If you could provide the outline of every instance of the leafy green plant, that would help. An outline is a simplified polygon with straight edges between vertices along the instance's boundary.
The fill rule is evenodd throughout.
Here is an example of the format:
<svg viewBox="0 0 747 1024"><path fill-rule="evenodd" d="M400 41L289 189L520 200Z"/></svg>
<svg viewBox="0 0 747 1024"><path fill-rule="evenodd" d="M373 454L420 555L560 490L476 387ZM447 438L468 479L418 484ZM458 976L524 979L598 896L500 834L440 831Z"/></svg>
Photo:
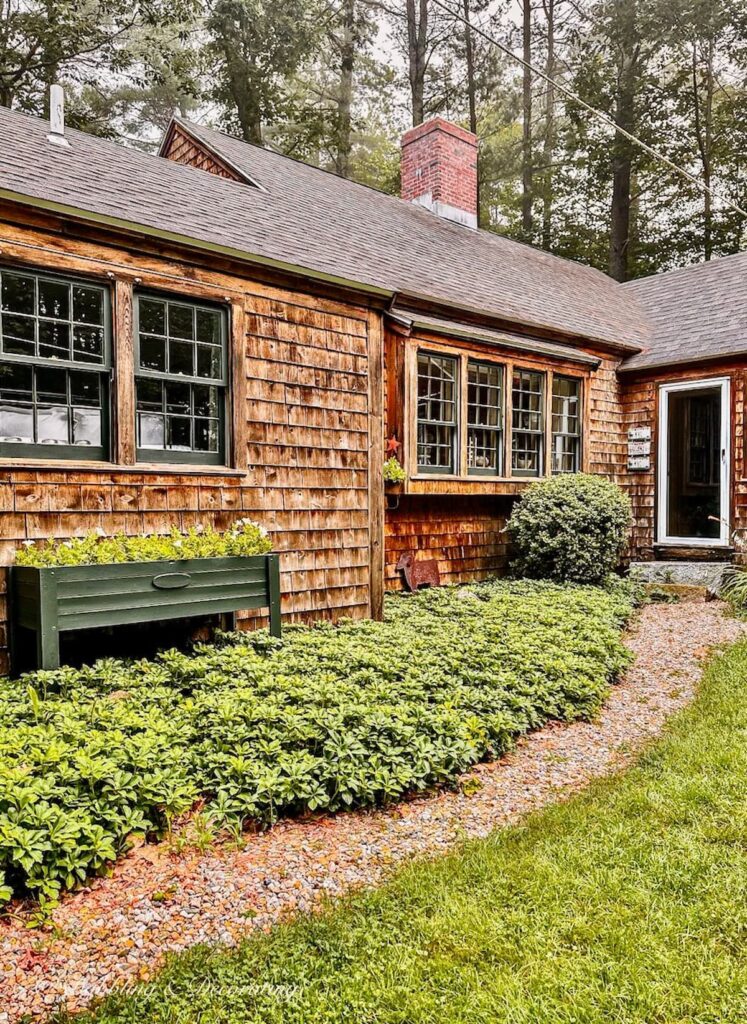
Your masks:
<svg viewBox="0 0 747 1024"><path fill-rule="evenodd" d="M629 499L614 483L600 476L584 474L554 476L531 485L514 508L508 522L508 529L514 550L511 567L520 576L590 584L599 584L617 567L631 522L631 508Z"/></svg>
<svg viewBox="0 0 747 1024"><path fill-rule="evenodd" d="M518 735L551 720L592 716L629 658L618 632L632 609L628 587L618 582L605 589L525 581L493 581L460 588L440 588L407 597L388 598L386 622L360 621L287 628L283 641L271 640L265 632L230 634L189 654L169 651L154 659L127 663L107 659L82 669L65 668L5 682L0 690L0 887L0 899L32 893L50 905L63 890L102 870L126 849L133 836L161 837L174 819L200 803L195 825L199 842L209 842L216 829L230 829L236 836L247 819L267 824L287 815L385 803L412 792L455 781L471 764L502 754Z"/></svg>
<svg viewBox="0 0 747 1024"><path fill-rule="evenodd" d="M26 541L16 554L16 565L43 567L186 559L214 557L247 556L268 553L271 549L271 542L265 528L249 519L241 519L224 532L219 532L210 527L196 526L183 533L175 527L167 534L128 536L122 533L109 537L102 530L89 532L84 537L40 542Z"/></svg>
<svg viewBox="0 0 747 1024"><path fill-rule="evenodd" d="M721 581L720 593L732 606L736 612L743 613L747 608L747 569L742 566L729 566L724 570Z"/></svg>
<svg viewBox="0 0 747 1024"><path fill-rule="evenodd" d="M406 478L406 473L396 456L392 456L383 463L383 478L386 483L398 484L403 482Z"/></svg>

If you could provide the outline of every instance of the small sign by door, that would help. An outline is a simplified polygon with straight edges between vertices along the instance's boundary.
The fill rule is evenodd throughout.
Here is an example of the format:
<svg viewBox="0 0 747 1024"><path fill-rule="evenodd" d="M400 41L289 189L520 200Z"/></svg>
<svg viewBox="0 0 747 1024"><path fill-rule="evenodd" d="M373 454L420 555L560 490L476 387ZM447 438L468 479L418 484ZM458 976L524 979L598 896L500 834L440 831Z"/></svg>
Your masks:
<svg viewBox="0 0 747 1024"><path fill-rule="evenodd" d="M628 434L628 469L634 471L647 471L651 469L651 428L647 426L629 427Z"/></svg>

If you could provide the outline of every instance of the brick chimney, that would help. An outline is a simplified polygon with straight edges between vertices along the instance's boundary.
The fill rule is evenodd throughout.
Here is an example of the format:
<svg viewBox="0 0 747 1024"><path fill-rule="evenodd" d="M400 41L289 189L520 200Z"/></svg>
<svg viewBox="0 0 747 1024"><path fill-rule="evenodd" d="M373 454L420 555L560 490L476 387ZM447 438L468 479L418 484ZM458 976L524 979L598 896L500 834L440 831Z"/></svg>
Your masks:
<svg viewBox="0 0 747 1024"><path fill-rule="evenodd" d="M477 228L477 160L478 140L474 134L438 116L409 130L403 135L401 145L401 198L422 205L442 217L472 228Z"/></svg>

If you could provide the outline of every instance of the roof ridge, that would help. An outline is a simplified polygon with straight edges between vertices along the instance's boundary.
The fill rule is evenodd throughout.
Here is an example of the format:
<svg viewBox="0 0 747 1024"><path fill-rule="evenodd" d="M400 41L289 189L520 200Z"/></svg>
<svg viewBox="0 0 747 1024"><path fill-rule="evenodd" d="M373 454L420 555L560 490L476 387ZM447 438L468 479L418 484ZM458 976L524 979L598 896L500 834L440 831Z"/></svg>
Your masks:
<svg viewBox="0 0 747 1024"><path fill-rule="evenodd" d="M268 154L281 160L287 160L298 166L329 176L346 185L351 185L364 189L398 204L403 204L409 209L421 211L423 215L432 218L438 216L416 203L411 203L401 197L372 185L342 176L336 172L260 144L248 141L230 134L224 130L187 119L175 116L174 120L187 129L192 128L198 132L205 131L236 144ZM484 239L523 249L534 256L538 256L554 263L581 269L603 278L617 287L619 283L603 271L580 261L558 255L524 240L512 238L500 232L483 227L467 228L463 225L455 224L459 230L476 231ZM226 160L231 159L216 148L214 152Z"/></svg>
<svg viewBox="0 0 747 1024"><path fill-rule="evenodd" d="M734 253L723 254L709 260L701 260L683 266L671 268L621 283L623 287L628 288L638 285L660 281L665 278L670 278L675 275L684 275L702 268L713 267L736 258L747 256L747 248Z"/></svg>

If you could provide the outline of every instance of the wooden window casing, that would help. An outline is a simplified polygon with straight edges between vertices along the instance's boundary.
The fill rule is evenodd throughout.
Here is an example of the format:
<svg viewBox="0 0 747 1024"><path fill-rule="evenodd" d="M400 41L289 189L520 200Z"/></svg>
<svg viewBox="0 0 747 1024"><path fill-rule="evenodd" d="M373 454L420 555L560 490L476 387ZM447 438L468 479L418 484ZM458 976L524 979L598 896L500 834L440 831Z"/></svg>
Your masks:
<svg viewBox="0 0 747 1024"><path fill-rule="evenodd" d="M81 278L17 268L0 268L0 456L101 461L110 458L111 306L109 288Z"/></svg>
<svg viewBox="0 0 747 1024"><path fill-rule="evenodd" d="M582 435L581 419L582 413L582 382L576 378L555 374L552 381L552 406L551 410L552 422L551 453L553 474L571 474L580 472Z"/></svg>
<svg viewBox="0 0 747 1024"><path fill-rule="evenodd" d="M449 356L444 356L420 350L417 359L417 463L419 472L433 474L454 474L459 458L460 385L459 378L459 360Z"/></svg>
<svg viewBox="0 0 747 1024"><path fill-rule="evenodd" d="M136 461L226 465L226 412L228 383L227 314L222 308L179 297L165 297L149 293L137 293L134 306Z"/></svg>
<svg viewBox="0 0 747 1024"><path fill-rule="evenodd" d="M405 460L413 493L436 493L442 480L444 489L469 488L470 492L498 487L502 493L509 487L553 473L553 382L556 377L575 383L578 390L579 430L577 452L577 472L586 469L585 424L588 420L586 381L589 373L571 368L554 369L552 365L543 365L530 358L479 352L437 340L417 337L405 344L403 364ZM457 391L456 422L447 424L456 435L456 454L451 468L424 466L418 456L421 419L418 406L418 364L422 356L451 360L456 366ZM496 399L498 373L500 377L500 415L492 412L490 428L498 440L499 469L491 464L474 465L476 432L485 428L475 411L475 375L478 367L489 367ZM514 377L527 375L534 381L541 380L541 398L531 403L535 408L517 411L536 413L530 424L525 417L514 416ZM525 434L532 436L535 451L539 445L540 473L514 466L514 454Z"/></svg>

